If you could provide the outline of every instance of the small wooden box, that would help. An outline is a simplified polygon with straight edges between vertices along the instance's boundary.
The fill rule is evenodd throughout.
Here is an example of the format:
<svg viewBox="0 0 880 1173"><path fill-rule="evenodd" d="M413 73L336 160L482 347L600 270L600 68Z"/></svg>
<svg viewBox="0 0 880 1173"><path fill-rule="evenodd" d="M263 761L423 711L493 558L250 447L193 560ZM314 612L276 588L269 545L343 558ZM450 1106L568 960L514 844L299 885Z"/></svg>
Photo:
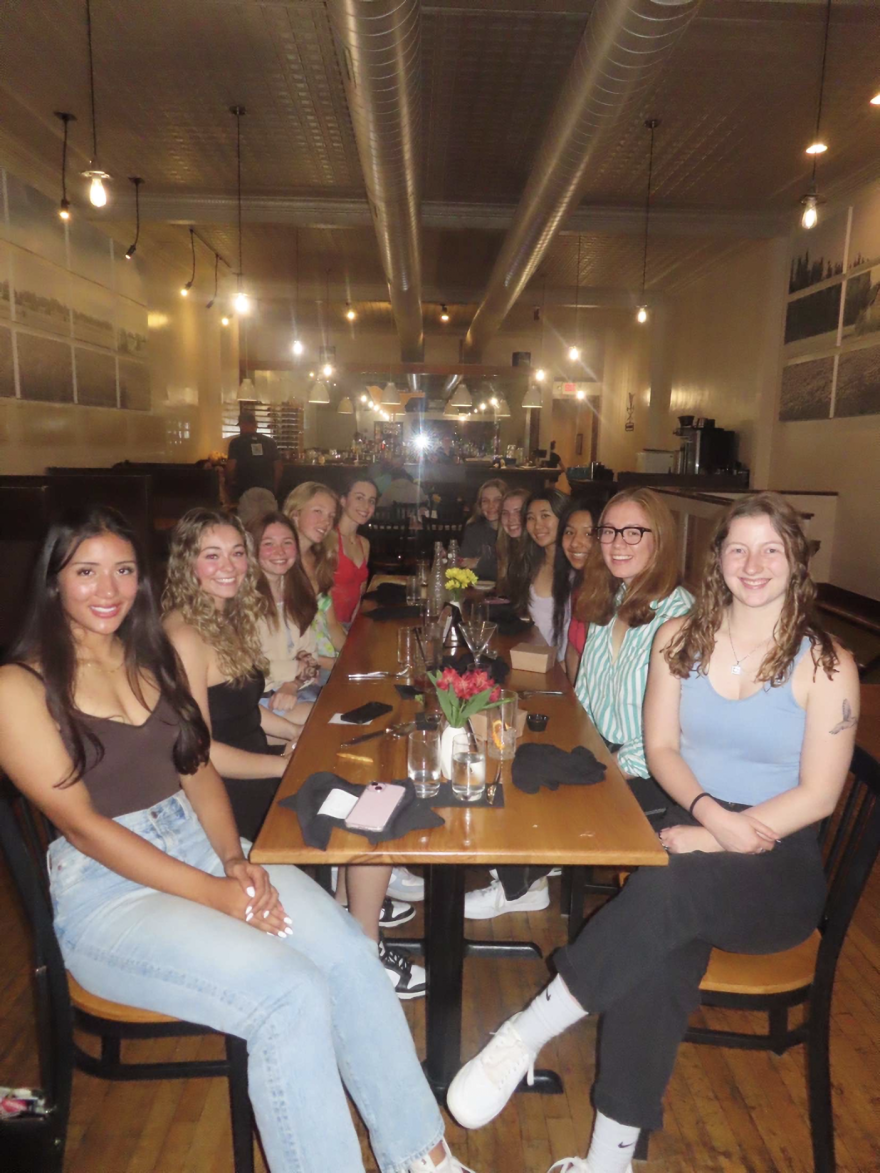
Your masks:
<svg viewBox="0 0 880 1173"><path fill-rule="evenodd" d="M549 671L555 661L556 655L556 649L542 643L523 643L513 647L510 653L512 669L543 674Z"/></svg>

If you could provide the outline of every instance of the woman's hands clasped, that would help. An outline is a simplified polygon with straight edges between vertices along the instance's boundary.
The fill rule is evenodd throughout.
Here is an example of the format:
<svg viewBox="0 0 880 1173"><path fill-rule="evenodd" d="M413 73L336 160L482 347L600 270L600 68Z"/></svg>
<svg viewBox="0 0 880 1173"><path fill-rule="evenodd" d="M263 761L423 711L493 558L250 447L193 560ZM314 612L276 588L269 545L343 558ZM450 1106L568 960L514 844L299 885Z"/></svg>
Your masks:
<svg viewBox="0 0 880 1173"><path fill-rule="evenodd" d="M249 862L242 857L228 861L225 866L227 879L218 881L223 885L219 908L228 915L242 920L261 931L284 938L292 935L292 922L280 902L277 891L272 885L267 872L260 866Z"/></svg>
<svg viewBox="0 0 880 1173"><path fill-rule="evenodd" d="M682 854L696 851L709 852L726 851L744 854L761 854L773 850L779 841L776 832L747 811L733 812L713 803L713 810L704 812L705 826L678 825L660 830L659 837L662 845L671 854Z"/></svg>

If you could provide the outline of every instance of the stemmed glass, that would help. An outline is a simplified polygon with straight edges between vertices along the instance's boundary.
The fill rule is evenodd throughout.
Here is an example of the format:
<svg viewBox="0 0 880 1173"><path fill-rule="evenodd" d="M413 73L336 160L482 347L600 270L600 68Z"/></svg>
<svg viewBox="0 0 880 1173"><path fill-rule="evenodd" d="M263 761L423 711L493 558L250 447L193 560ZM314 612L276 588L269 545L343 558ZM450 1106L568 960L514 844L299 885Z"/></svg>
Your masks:
<svg viewBox="0 0 880 1173"><path fill-rule="evenodd" d="M464 624L462 629L469 648L474 658L474 669L480 671L480 658L488 647L497 629L497 624L488 622L469 622Z"/></svg>

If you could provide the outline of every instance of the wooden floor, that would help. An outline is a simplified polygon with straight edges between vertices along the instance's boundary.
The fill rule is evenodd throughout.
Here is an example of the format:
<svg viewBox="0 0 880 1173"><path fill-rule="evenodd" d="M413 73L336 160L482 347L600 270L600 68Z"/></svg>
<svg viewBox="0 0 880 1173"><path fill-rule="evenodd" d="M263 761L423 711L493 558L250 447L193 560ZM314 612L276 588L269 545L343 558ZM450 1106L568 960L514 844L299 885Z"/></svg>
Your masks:
<svg viewBox="0 0 880 1173"><path fill-rule="evenodd" d="M667 1096L665 1130L652 1139L651 1159L638 1172L804 1173L812 1169L802 1053L799 1048L782 1057L683 1045ZM113 1085L76 1073L65 1173L232 1173L225 1081L209 1080ZM880 1165L880 871L876 868L842 953L835 995L832 1037L839 1173L876 1173ZM563 1096L518 1095L493 1125L468 1134L450 1122L448 1136L457 1156L479 1173L543 1173L560 1157L584 1154L592 1122L589 1091L593 1073L595 1022L587 1020L542 1052L542 1065L555 1067L565 1078ZM31 1016L26 932L4 872L0 885L0 1084L28 1085L38 1081ZM521 1007L547 980L544 962L470 960L466 963L464 1053L468 1058L504 1018ZM539 914L506 916L477 926L473 935L535 939L546 953L564 942L566 921L558 914L558 880L553 880L551 908ZM214 1040L131 1043L129 1055L197 1057L213 1052ZM420 1050L424 1041L424 1004L412 1001L405 1007ZM377 1169L360 1128L367 1173ZM487 882L487 874L475 869L468 885ZM420 927L421 917L401 931L411 935ZM730 1016L716 1010L714 1022Z"/></svg>

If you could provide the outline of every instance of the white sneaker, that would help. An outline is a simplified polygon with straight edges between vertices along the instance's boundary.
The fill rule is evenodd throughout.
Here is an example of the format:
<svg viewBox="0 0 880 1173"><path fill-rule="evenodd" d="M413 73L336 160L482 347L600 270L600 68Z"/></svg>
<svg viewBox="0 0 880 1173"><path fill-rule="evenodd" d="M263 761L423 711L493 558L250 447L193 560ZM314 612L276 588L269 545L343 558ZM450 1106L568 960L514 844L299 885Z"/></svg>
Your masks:
<svg viewBox="0 0 880 1173"><path fill-rule="evenodd" d="M554 1173L555 1169L562 1173L590 1173L585 1159L575 1157L570 1158L564 1158L556 1162L548 1169L547 1173Z"/></svg>
<svg viewBox="0 0 880 1173"><path fill-rule="evenodd" d="M454 1118L464 1127L471 1129L482 1127L496 1117L504 1107L525 1075L530 1087L534 1081L534 1063L537 1056L526 1046L515 1027L519 1013L503 1024L483 1050L460 1069L447 1091L447 1107Z"/></svg>
<svg viewBox="0 0 880 1173"><path fill-rule="evenodd" d="M383 940L379 942L379 958L400 1000L408 1000L426 996L426 970L412 961L408 954L393 945L388 944Z"/></svg>
<svg viewBox="0 0 880 1173"><path fill-rule="evenodd" d="M547 878L543 877L533 883L522 896L508 901L500 880L494 880L488 887L465 894L464 911L464 918L478 920L491 919L504 913L542 910L549 906L550 899Z"/></svg>
<svg viewBox="0 0 880 1173"><path fill-rule="evenodd" d="M562 867L553 867L547 874L548 879L562 876ZM491 868L489 873L492 879L497 880L499 877L497 869Z"/></svg>
<svg viewBox="0 0 880 1173"><path fill-rule="evenodd" d="M426 1156L409 1165L407 1173L474 1173L474 1171L465 1166L454 1157L444 1138L442 1142L444 1149L445 1157L438 1166L430 1156Z"/></svg>
<svg viewBox="0 0 880 1173"><path fill-rule="evenodd" d="M424 880L410 872L406 867L398 866L393 868L387 891L387 895L395 899L408 902L419 902L424 900L425 887Z"/></svg>

